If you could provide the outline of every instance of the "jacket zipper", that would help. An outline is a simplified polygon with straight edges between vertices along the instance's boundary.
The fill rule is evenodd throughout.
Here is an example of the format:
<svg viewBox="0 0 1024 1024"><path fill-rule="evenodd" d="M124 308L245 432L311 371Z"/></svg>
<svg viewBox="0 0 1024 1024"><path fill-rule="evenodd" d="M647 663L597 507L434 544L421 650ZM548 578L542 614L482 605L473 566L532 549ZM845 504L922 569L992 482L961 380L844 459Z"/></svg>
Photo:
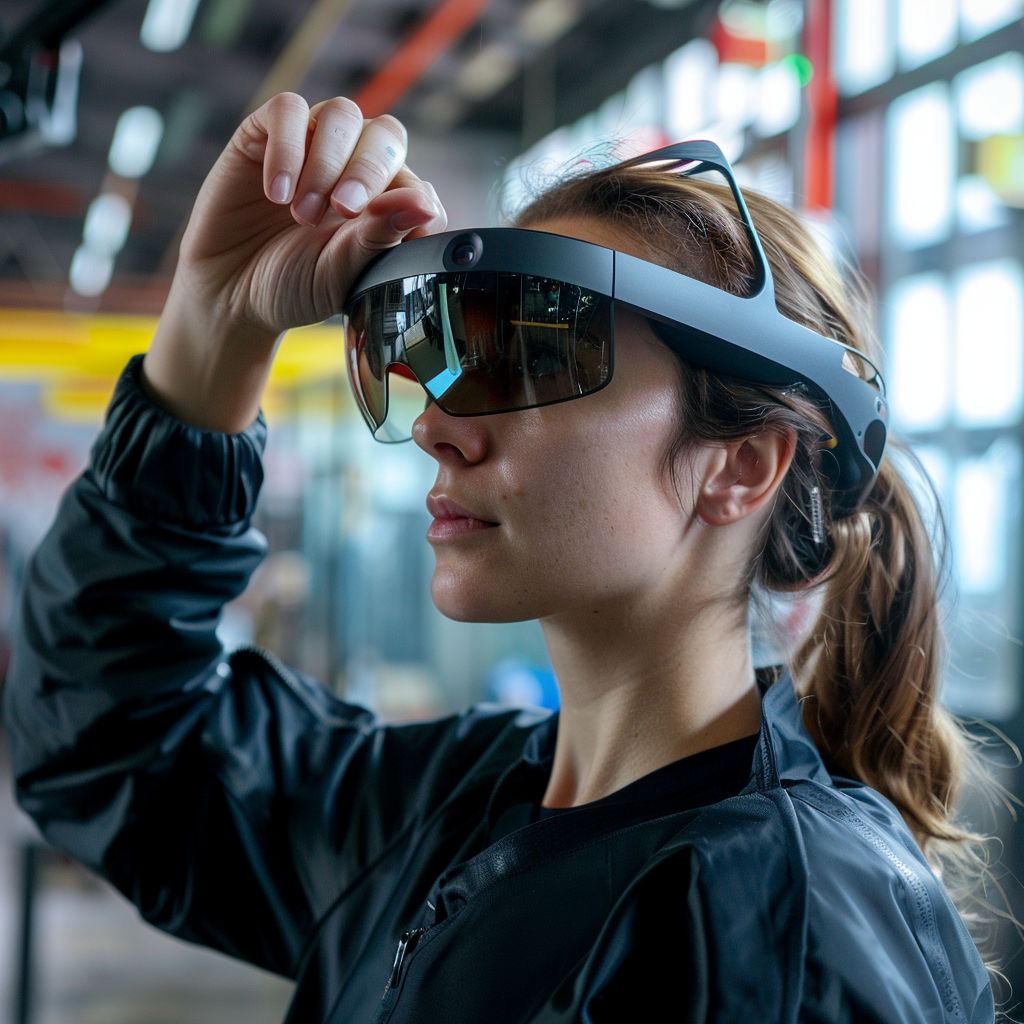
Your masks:
<svg viewBox="0 0 1024 1024"><path fill-rule="evenodd" d="M393 990L397 987L401 974L401 970L409 944L419 937L426 929L422 926L403 932L398 945L391 975L385 987L385 997L389 989Z"/></svg>

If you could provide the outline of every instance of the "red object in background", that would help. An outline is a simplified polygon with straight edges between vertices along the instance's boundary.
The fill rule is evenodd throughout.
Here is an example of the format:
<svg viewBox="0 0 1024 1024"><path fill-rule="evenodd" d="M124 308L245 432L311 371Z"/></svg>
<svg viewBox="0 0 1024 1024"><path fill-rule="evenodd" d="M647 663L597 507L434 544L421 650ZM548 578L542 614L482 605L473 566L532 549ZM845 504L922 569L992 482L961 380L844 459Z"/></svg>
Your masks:
<svg viewBox="0 0 1024 1024"><path fill-rule="evenodd" d="M0 210L7 212L35 213L47 215L76 217L83 213L86 205L83 192L78 186L62 183L50 183L0 179Z"/></svg>
<svg viewBox="0 0 1024 1024"><path fill-rule="evenodd" d="M804 191L806 210L832 211L834 197L835 132L837 120L838 90L832 74L831 59L831 0L809 0L805 22L804 51L815 72L808 86L809 121L805 144Z"/></svg>
<svg viewBox="0 0 1024 1024"><path fill-rule="evenodd" d="M479 16L488 0L443 0L427 18L370 79L354 98L366 118L373 118L389 111L401 97L422 75L438 56L461 36Z"/></svg>
<svg viewBox="0 0 1024 1024"><path fill-rule="evenodd" d="M720 19L716 18L711 35L711 41L718 51L720 63L740 63L759 68L764 66L768 59L768 47L767 40L763 38L752 38L736 36L729 31Z"/></svg>

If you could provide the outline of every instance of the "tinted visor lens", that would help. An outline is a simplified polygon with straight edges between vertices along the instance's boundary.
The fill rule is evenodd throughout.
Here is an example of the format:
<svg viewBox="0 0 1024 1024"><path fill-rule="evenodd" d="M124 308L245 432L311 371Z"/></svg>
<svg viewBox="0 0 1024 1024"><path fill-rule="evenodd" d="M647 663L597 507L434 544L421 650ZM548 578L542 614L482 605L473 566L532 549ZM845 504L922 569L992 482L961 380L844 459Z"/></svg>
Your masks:
<svg viewBox="0 0 1024 1024"><path fill-rule="evenodd" d="M612 354L611 299L565 282L520 273L472 272L424 275L391 282L363 293L346 310L346 354L352 388L363 414L378 440L403 440L409 436L407 415L397 417L392 386L412 374L443 411L455 415L477 415L531 408L586 395L599 389L610 379Z"/></svg>

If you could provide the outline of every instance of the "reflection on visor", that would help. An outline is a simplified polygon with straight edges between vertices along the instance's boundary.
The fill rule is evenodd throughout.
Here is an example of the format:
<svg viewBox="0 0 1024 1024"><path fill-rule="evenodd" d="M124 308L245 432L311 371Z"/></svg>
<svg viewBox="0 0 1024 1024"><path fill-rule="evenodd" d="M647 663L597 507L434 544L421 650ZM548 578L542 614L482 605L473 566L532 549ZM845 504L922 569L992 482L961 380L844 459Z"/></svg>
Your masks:
<svg viewBox="0 0 1024 1024"><path fill-rule="evenodd" d="M397 424L391 396L395 375L408 376L410 371L440 408L454 415L476 415L536 407L591 393L608 381L611 367L611 299L574 285L531 275L489 272L469 272L454 274L422 275L381 285L360 296L347 311L346 344L352 386L362 412L378 440L403 440L409 436L407 423ZM418 413L423 408L421 391Z"/></svg>

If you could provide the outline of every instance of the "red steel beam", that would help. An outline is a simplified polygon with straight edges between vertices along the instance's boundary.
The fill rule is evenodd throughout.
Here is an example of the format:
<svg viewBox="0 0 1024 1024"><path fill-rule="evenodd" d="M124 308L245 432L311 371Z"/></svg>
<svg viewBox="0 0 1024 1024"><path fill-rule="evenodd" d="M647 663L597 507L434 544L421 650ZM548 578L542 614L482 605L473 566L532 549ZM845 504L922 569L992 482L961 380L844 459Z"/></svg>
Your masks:
<svg viewBox="0 0 1024 1024"><path fill-rule="evenodd" d="M830 211L833 206L834 190L835 135L838 106L838 92L831 67L832 0L809 0L805 33L805 53L813 66L813 77L808 86L809 121L805 144L804 189L805 205L808 210Z"/></svg>
<svg viewBox="0 0 1024 1024"><path fill-rule="evenodd" d="M7 212L33 213L56 216L76 217L84 213L86 205L83 192L78 186L62 183L35 182L9 179L0 179L0 211Z"/></svg>
<svg viewBox="0 0 1024 1024"><path fill-rule="evenodd" d="M366 118L372 118L388 112L422 75L438 56L460 37L479 16L488 0L443 0L409 38L405 40L385 63L362 88L354 98Z"/></svg>

